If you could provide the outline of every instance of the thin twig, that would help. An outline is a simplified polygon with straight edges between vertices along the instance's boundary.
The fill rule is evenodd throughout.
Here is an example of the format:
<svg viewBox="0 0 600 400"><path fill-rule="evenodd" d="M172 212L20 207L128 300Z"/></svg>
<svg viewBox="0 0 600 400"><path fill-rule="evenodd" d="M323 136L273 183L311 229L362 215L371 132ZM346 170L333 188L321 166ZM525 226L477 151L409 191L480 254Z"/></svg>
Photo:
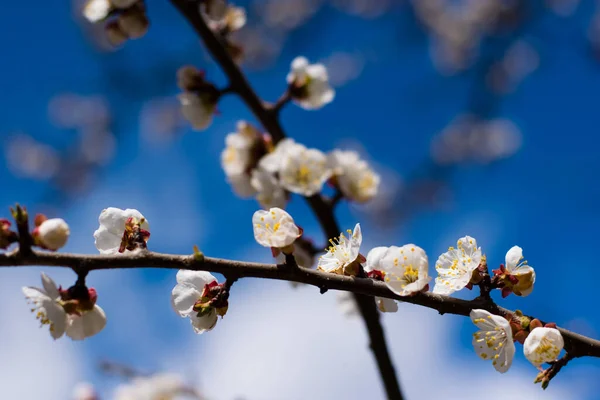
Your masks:
<svg viewBox="0 0 600 400"><path fill-rule="evenodd" d="M281 96L273 105L269 106L268 110L272 112L272 113L276 115L281 111L284 106L290 102L292 98L290 90L286 90Z"/></svg>
<svg viewBox="0 0 600 400"><path fill-rule="evenodd" d="M282 268L276 264L268 264L236 261L207 257L198 260L194 255L173 255L146 251L131 255L87 255L33 251L31 255L27 256L15 252L10 254L0 254L0 267L13 267L31 265L78 268L90 271L116 269L139 269L143 268L182 269L220 273L226 276L236 276L240 278L258 278L287 281L309 284L320 289L341 290L363 295L388 298L437 310L441 314L451 314L468 316L473 309L485 309L493 313L503 315L514 314L514 312L478 298L471 300L466 300L426 292L406 297L400 297L389 290L385 283L366 278L358 278L328 273L301 267L292 269ZM600 357L600 341L557 327L561 333L565 343L564 347L571 357L580 357L585 356Z"/></svg>
<svg viewBox="0 0 600 400"><path fill-rule="evenodd" d="M265 106L258 96L251 87L245 76L228 53L221 38L213 34L211 30L205 22L198 11L198 2L185 0L169 0L183 15L189 22L204 42L208 50L213 56L229 79L229 83L235 92L239 94L242 99L260 121L263 126L271 135L275 144L286 136L277 120L273 118L271 114L265 111Z"/></svg>
<svg viewBox="0 0 600 400"><path fill-rule="evenodd" d="M547 369L539 373L534 382L535 383L541 383L543 389L545 390L548 386L550 382L558 373L564 367L575 357L573 355L567 352L563 357L551 363L551 366Z"/></svg>

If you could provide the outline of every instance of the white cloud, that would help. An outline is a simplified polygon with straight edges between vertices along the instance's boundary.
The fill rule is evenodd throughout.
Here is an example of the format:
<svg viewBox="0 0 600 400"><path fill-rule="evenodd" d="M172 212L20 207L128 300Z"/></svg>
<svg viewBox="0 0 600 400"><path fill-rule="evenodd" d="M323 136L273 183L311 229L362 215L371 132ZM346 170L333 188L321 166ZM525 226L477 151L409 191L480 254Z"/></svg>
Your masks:
<svg viewBox="0 0 600 400"><path fill-rule="evenodd" d="M179 356L178 363L185 371L196 371L196 379L209 397L223 399L243 398L267 400L272 399L381 399L385 398L367 344L367 338L361 320L344 318L337 308L334 293L321 296L316 288L306 286L295 290L282 283L259 281L251 289L233 293L228 314L213 331L193 339L187 352ZM578 398L581 388L567 392L559 380L544 392L532 382L536 374L534 367L516 365L505 375L498 374L489 363L479 360L474 353L461 349L455 319L440 316L435 312L407 304L401 306L398 314L386 315L384 319L388 340L407 398L412 400L436 398L455 399L480 399L483 392L487 400L540 398L549 399Z"/></svg>

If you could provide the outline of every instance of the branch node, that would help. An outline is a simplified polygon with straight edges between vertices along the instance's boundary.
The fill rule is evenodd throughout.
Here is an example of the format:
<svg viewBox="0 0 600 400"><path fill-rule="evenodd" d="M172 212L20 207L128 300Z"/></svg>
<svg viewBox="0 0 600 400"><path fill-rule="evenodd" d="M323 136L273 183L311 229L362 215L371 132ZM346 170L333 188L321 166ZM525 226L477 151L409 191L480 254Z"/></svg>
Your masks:
<svg viewBox="0 0 600 400"><path fill-rule="evenodd" d="M200 251L197 245L194 245L193 248L193 252L194 260L197 262L204 262L205 258L205 257L202 251Z"/></svg>

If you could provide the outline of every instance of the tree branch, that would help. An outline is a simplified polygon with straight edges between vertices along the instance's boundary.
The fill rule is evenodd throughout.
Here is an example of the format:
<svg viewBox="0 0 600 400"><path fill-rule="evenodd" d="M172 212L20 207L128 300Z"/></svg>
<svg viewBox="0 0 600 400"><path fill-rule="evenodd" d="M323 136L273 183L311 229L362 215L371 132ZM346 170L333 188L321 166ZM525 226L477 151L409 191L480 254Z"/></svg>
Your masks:
<svg viewBox="0 0 600 400"><path fill-rule="evenodd" d="M16 251L9 254L0 254L0 267L13 267L29 265L64 267L88 271L115 269L157 268L178 270L183 269L219 273L230 277L247 278L259 278L304 283L322 289L346 291L361 295L388 298L437 310L441 314L451 314L468 316L473 309L485 309L495 314L508 315L514 312L478 298L471 300L466 300L425 292L408 297L402 297L395 294L383 283L367 278L359 278L328 273L302 267L294 268L286 268L282 265L237 261L207 257L199 259L193 255L177 255L158 253L147 251L139 252L133 255L87 255L34 251L29 255L24 255ZM585 356L600 357L600 341L557 327L564 339L564 348L572 358Z"/></svg>
<svg viewBox="0 0 600 400"><path fill-rule="evenodd" d="M278 120L278 116L281 106L287 102L287 97L282 97L274 107L266 105L262 102L230 55L221 39L212 32L198 11L198 5L197 1L179 0L170 0L173 5L181 12L202 39L207 48L229 79L230 86L243 100L263 126L270 134L275 144L284 138L285 134ZM403 399L396 373L386 344L384 332L379 320L379 313L375 304L374 299L357 294L355 297L361 314L366 324L370 340L370 346L374 353L378 368L385 387L388 399L393 400L399 400ZM332 209L321 195L316 195L307 199L318 219L327 237L332 238L338 235L340 231Z"/></svg>
<svg viewBox="0 0 600 400"><path fill-rule="evenodd" d="M252 88L245 76L233 60L228 52L222 40L214 34L205 22L200 14L197 1L179 0L169 0L190 23L196 32L202 39L206 47L220 66L229 79L232 90L238 94L258 119L266 130L271 134L274 144L286 137L279 123L272 113L268 112L266 107Z"/></svg>

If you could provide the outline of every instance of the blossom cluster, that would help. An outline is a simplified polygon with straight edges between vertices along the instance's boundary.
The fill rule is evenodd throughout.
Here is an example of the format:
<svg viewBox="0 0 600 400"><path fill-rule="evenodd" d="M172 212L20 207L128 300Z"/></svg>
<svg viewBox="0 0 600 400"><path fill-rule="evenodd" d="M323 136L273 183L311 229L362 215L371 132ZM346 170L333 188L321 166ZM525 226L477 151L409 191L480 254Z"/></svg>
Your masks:
<svg viewBox="0 0 600 400"><path fill-rule="evenodd" d="M42 273L42 288L30 287L23 287L22 290L26 298L32 306L31 310L43 326L47 324L52 338L57 339L65 334L74 340L81 340L95 335L105 327L107 320L104 310L96 304L98 295L94 288L88 288L83 281L78 280L73 286L67 289L60 287L46 274ZM180 270L176 276L177 283L172 292L171 300L173 309L182 317L189 317L195 333L202 333L213 329L219 316L223 317L227 312L229 291L226 283L219 284L213 275L204 271ZM150 228L147 219L137 210L110 207L102 211L99 217L99 227L94 233L96 247L101 254L110 255L135 255L147 251L147 243L150 237ZM36 218L36 227L31 234L33 244L47 250L55 251L66 243L69 233L69 227L63 219L48 219L40 214ZM5 241L8 245L17 240L17 234L9 229L11 224L7 221L0 226L0 242Z"/></svg>
<svg viewBox="0 0 600 400"><path fill-rule="evenodd" d="M183 116L191 123L193 130L204 130L211 124L221 92L217 91L213 84L205 80L204 74L187 65L178 71L178 85L184 92L179 95L179 99ZM290 71L287 76L288 88L286 93L289 98L301 107L307 110L314 110L322 107L332 101L336 92L331 88L326 68L323 64L310 64L305 57L298 57L293 60ZM215 16L215 20L210 19L213 29L230 32L241 28L246 21L244 12L238 7L229 6L223 15Z"/></svg>
<svg viewBox="0 0 600 400"><path fill-rule="evenodd" d="M365 258L361 253L362 233L360 224L356 224L355 228L330 241L331 245L319 259L317 269L327 273L352 276L365 276L385 283L392 292L401 297L414 296L429 289L428 256L422 248L414 244L398 246L381 246L371 249ZM506 254L505 263L493 272L493 278L488 275L487 260L475 238L466 235L458 240L456 247L451 247L436 260L435 267L438 274L432 292L441 295L448 295L465 288L471 289L473 285L488 285L490 289L500 289L503 298L512 293L519 296L527 296L532 292L535 279L535 271L523 258L523 250L518 246L513 246ZM484 359L491 359L494 366L499 372L506 372L510 366L515 353L514 340L524 344L524 354L536 367L545 362L553 362L563 348L562 336L552 324L542 325L540 321L530 319L519 313L505 317L494 315L482 309L471 312L471 319L480 330L474 334L473 344L478 355ZM280 253L294 254L294 244L303 232L287 212L278 207L267 210L258 210L253 217L254 237L261 246L270 247L275 257ZM397 312L398 306L393 299L376 298L377 306L381 312Z"/></svg>
<svg viewBox="0 0 600 400"><path fill-rule="evenodd" d="M258 129L246 122L238 122L237 132L230 133L226 138L226 147L221 154L221 162L227 178L235 193L242 197L255 197L263 208L285 208L287 202L291 193L309 197L321 192L327 182L337 189L346 199L360 203L367 202L377 195L381 177L354 151L333 150L328 155L317 149L309 148L288 138L282 140L274 146L268 134L261 134Z"/></svg>

